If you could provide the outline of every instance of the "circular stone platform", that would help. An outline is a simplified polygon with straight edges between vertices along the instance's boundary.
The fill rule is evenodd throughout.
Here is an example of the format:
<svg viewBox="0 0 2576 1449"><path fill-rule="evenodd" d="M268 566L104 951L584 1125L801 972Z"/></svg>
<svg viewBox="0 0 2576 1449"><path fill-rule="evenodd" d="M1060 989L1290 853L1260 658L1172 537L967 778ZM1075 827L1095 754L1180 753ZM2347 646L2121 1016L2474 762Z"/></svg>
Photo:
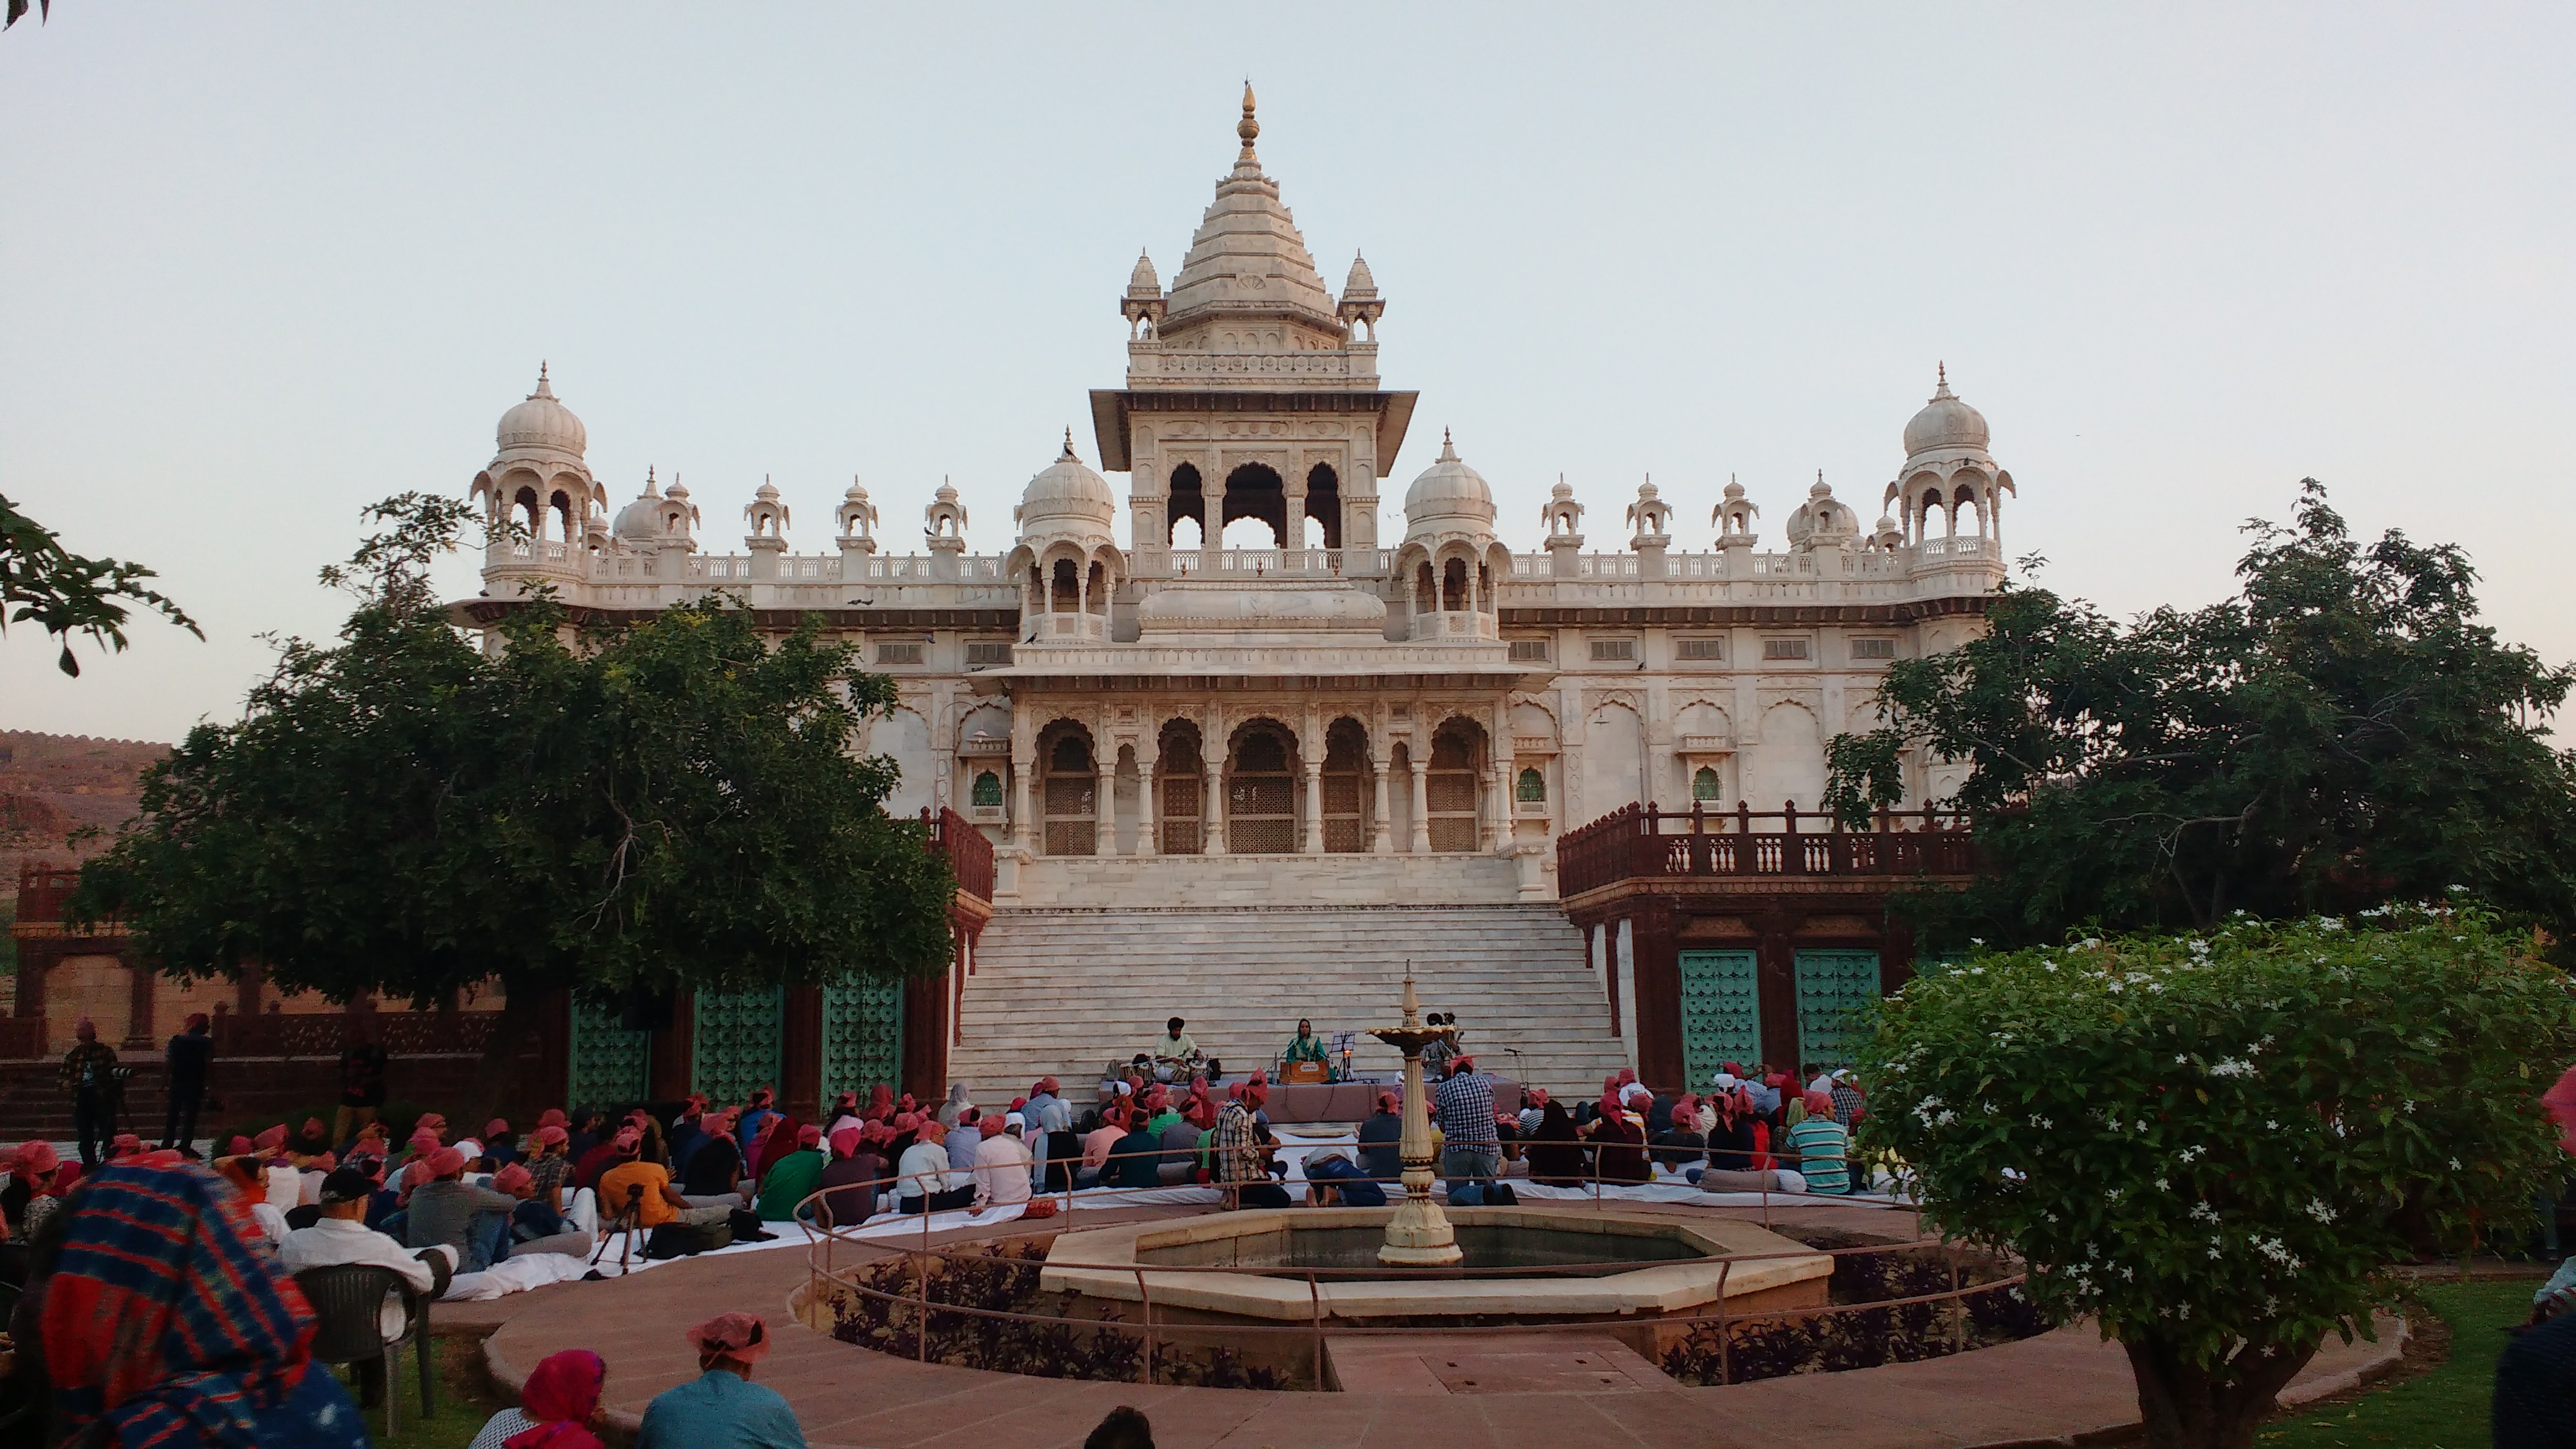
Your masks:
<svg viewBox="0 0 2576 1449"><path fill-rule="evenodd" d="M1480 1449L1541 1443L1594 1446L1868 1446L1885 1449L2090 1442L2136 1428L2135 1384L2122 1351L2082 1325L1959 1356L1838 1374L1830 1395L1806 1377L1706 1388L1641 1387L1615 1363L1582 1363L1578 1346L1487 1341L1487 1363L1422 1365L1417 1390L1359 1393L1265 1392L1039 1379L914 1362L848 1346L800 1325L792 1303L811 1281L804 1249L782 1249L673 1263L627 1279L559 1285L501 1301L442 1310L441 1326L499 1322L484 1348L494 1378L512 1394L544 1355L574 1347L597 1350L610 1366L603 1400L613 1425L631 1435L652 1395L697 1376L684 1327L734 1308L763 1315L778 1340L758 1377L788 1397L815 1449L986 1449L995 1444L1073 1449L1111 1407L1130 1403L1147 1414L1164 1449L1252 1449L1303 1444L1400 1442ZM2402 1324L2383 1319L2378 1343L2331 1340L2282 1397L2291 1404L2345 1390L2394 1366L2403 1340ZM1775 1223L1873 1235L1910 1234L1911 1216L1838 1206L1772 1210ZM1011 1223L932 1236L933 1244L1025 1235L1029 1225ZM1208 1214L1133 1208L1083 1221L1170 1221ZM1753 1220L1751 1211L1674 1208L1686 1221Z"/></svg>

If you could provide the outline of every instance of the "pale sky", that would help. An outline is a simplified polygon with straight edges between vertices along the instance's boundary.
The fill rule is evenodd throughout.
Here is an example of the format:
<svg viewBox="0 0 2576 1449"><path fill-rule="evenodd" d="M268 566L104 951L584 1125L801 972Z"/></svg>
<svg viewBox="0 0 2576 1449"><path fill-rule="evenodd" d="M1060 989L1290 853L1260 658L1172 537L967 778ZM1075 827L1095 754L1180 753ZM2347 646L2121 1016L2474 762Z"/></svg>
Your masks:
<svg viewBox="0 0 2576 1449"><path fill-rule="evenodd" d="M1223 171L1245 76L1260 93L1261 151L1331 287L1363 248L1385 297L1382 376L1422 400L1383 494L1387 533L1445 426L1495 489L1506 540L1534 548L1541 500L1561 472L1586 504L1593 548L1624 547L1621 513L1646 473L1678 508L1676 548L1708 548L1710 511L1731 474L1761 507L1766 548L1819 470L1868 521L1900 459L1899 433L1944 361L2018 483L2004 545L2051 559L2044 581L2122 613L2223 595L2247 515L2285 516L2301 475L2321 477L2357 528L2463 543L2483 571L2490 620L2555 662L2576 656L2566 497L2576 469L2576 7L2466 6L1176 7L157 4L65 0L0 37L0 488L81 551L147 562L208 629L208 643L144 621L132 649L65 681L29 625L0 642L0 727L161 739L236 713L275 632L327 636L346 610L312 575L352 546L362 504L407 489L463 493L542 359L590 434L589 462L618 507L653 465L691 486L717 552L739 551L740 509L766 474L786 493L797 552L829 552L832 504L859 474L901 552L943 474L962 490L975 553L1008 549L1011 505L1070 425L1093 462L1085 392L1123 382L1119 296L1140 244L1170 279Z"/></svg>

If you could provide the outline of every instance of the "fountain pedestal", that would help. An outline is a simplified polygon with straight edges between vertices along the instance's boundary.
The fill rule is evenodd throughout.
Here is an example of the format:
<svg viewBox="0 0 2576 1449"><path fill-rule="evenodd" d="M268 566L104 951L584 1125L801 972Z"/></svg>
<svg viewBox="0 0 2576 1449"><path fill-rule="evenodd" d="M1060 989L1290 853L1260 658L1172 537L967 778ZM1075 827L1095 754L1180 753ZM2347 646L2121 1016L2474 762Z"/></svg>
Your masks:
<svg viewBox="0 0 2576 1449"><path fill-rule="evenodd" d="M1462 1259L1452 1226L1430 1192L1436 1165L1432 1155L1428 1106L1419 1055L1426 1044L1455 1036L1453 1027L1426 1027L1421 1024L1414 981L1409 971L1404 981L1402 1022L1399 1027L1372 1029L1369 1034L1399 1049L1404 1059L1401 1147L1403 1198L1385 1228L1385 1240L1378 1253L1379 1262L1403 1266L1450 1266Z"/></svg>

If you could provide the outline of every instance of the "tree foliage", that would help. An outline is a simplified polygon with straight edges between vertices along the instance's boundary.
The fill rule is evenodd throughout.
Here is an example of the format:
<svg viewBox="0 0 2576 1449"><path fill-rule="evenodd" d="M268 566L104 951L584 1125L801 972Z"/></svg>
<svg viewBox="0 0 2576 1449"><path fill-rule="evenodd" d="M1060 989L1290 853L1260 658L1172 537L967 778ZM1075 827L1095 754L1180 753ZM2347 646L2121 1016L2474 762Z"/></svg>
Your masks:
<svg viewBox="0 0 2576 1449"><path fill-rule="evenodd" d="M1860 1068L1876 1089L1862 1141L1897 1154L1919 1174L1925 1218L1943 1231L2023 1256L2034 1301L2062 1320L2089 1315L2130 1351L2154 1443L2251 1443L2251 1427L2328 1333L2365 1332L2386 1265L2424 1250L2463 1251L2529 1221L2537 1194L2564 1172L2564 1155L2538 1098L2576 1051L2576 999L2563 972L2528 958L2483 908L2366 910L2352 928L2331 917L2284 925L2241 920L2204 936L2103 938L1991 956L1914 981L1887 1003Z"/></svg>
<svg viewBox="0 0 2576 1449"><path fill-rule="evenodd" d="M2457 884L2564 937L2576 923L2576 767L2542 731L2576 679L2477 622L2474 569L2455 545L2419 546L2393 530L2367 547L2354 541L2315 480L2307 481L2291 527L2253 521L2236 597L2196 611L2159 608L2125 625L2043 589L2010 586L1993 599L1986 635L1955 651L1894 666L1880 690L1883 727L1831 743L1829 805L1849 821L1899 797L1901 755L1949 756L1973 767L1957 796L1991 869L1963 898L1918 901L1944 945L1970 934L2020 944L2054 940L2088 920L2117 929L2207 929L2240 908L2271 919L2435 896Z"/></svg>
<svg viewBox="0 0 2576 1449"><path fill-rule="evenodd" d="M128 646L124 625L133 604L148 607L203 640L203 630L175 602L143 584L156 573L140 565L73 554L63 547L57 534L21 513L5 496L0 496L0 631L10 623L33 622L61 643L57 667L74 678L81 672L69 640L76 633L119 653Z"/></svg>
<svg viewBox="0 0 2576 1449"><path fill-rule="evenodd" d="M144 779L140 818L83 871L76 912L122 912L147 950L178 975L225 973L256 960L280 986L344 999L370 991L427 1005L498 975L513 1017L554 989L721 989L934 970L947 959L948 870L915 823L889 819L881 805L897 780L893 762L852 752L863 719L892 705L891 681L855 671L853 647L825 640L810 618L783 640L764 641L747 610L722 597L674 606L640 624L584 627L543 596L499 626L506 647L480 653L437 604L426 571L471 517L454 501L407 494L370 510L383 529L327 579L359 597L336 643L286 642L239 724L203 724Z"/></svg>

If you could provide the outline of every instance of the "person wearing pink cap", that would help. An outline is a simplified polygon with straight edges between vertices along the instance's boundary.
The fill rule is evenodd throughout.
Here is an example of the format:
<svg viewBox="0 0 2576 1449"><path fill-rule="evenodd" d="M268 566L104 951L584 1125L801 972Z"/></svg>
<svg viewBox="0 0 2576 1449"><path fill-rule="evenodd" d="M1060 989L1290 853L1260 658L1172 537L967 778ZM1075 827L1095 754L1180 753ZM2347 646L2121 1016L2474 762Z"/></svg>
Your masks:
<svg viewBox="0 0 2576 1449"><path fill-rule="evenodd" d="M972 1174L975 1190L972 1206L976 1212L1030 1201L1034 1157L1025 1143L1026 1122L1022 1113L1012 1112L985 1120L992 1125L979 1144Z"/></svg>
<svg viewBox="0 0 2576 1449"><path fill-rule="evenodd" d="M762 1319L742 1312L727 1312L687 1330L687 1339L698 1354L701 1377L658 1394L648 1405L637 1436L638 1449L802 1449L807 1442L787 1400L773 1390L751 1382L756 1366L771 1348L771 1336Z"/></svg>
<svg viewBox="0 0 2576 1449"><path fill-rule="evenodd" d="M832 1157L819 1178L826 1224L843 1228L856 1228L875 1214L882 1180L889 1174L890 1165L880 1150L892 1139L892 1129L882 1122L864 1122L861 1126L844 1128L830 1135Z"/></svg>
<svg viewBox="0 0 2576 1449"><path fill-rule="evenodd" d="M54 1179L60 1164L58 1153L44 1140L34 1139L21 1144L1 1163L9 1172L9 1182L0 1188L0 1220L4 1220L9 1236L21 1240L29 1239L58 1206L60 1201L54 1190Z"/></svg>
<svg viewBox="0 0 2576 1449"><path fill-rule="evenodd" d="M807 1123L796 1128L795 1147L778 1158L761 1180L754 1207L764 1221L787 1221L797 1217L800 1203L818 1189L825 1162L821 1149L822 1133L818 1125Z"/></svg>
<svg viewBox="0 0 2576 1449"><path fill-rule="evenodd" d="M95 1023L85 1015L75 1023L75 1044L65 1055L57 1072L62 1088L72 1094L75 1129L84 1167L95 1167L100 1161L99 1147L113 1135L113 1121L120 1090L116 1076L118 1065L115 1050L99 1040Z"/></svg>
<svg viewBox="0 0 2576 1449"><path fill-rule="evenodd" d="M531 1173L534 1195L538 1200L561 1209L574 1165L568 1154L569 1134L564 1126L558 1123L542 1125L529 1137L529 1156L525 1164Z"/></svg>
<svg viewBox="0 0 2576 1449"><path fill-rule="evenodd" d="M519 1204L517 1198L461 1181L468 1163L458 1147L441 1147L421 1161L429 1179L410 1193L405 1243L414 1250L444 1244L458 1254L460 1272L479 1272L489 1267L500 1251L509 1218Z"/></svg>
<svg viewBox="0 0 2576 1449"><path fill-rule="evenodd" d="M556 1253L577 1257L586 1256L595 1244L591 1234L567 1224L554 1202L538 1194L534 1177L527 1165L512 1163L501 1168L492 1176L492 1190L517 1200L508 1221L508 1238L497 1258L535 1253Z"/></svg>

